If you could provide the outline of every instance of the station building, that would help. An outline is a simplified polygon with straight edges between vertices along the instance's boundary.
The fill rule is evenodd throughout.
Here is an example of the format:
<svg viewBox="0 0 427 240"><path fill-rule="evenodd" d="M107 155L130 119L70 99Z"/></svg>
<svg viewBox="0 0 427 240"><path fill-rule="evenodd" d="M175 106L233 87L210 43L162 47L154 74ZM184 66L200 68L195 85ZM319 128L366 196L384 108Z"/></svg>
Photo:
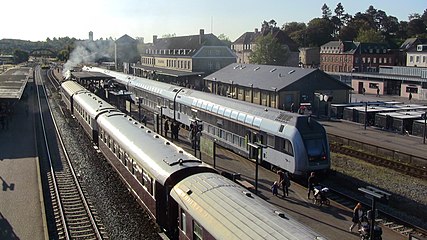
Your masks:
<svg viewBox="0 0 427 240"><path fill-rule="evenodd" d="M204 77L232 63L236 62L236 55L220 40L214 34L206 34L201 28L198 35L183 36L177 37L157 38L157 35L153 36L153 43L146 46L141 55L141 59L140 64L135 64L131 66L134 75L177 85L201 90L204 88L203 81Z"/></svg>
<svg viewBox="0 0 427 240"><path fill-rule="evenodd" d="M349 93L352 89L350 86L332 77L321 70L312 68L308 69L292 67L249 64L239 64L233 63L204 78L205 84L209 91L215 94L229 97L257 104L289 111L297 111L301 105L311 105L312 111L314 115L328 115L330 103L348 103L349 99Z"/></svg>

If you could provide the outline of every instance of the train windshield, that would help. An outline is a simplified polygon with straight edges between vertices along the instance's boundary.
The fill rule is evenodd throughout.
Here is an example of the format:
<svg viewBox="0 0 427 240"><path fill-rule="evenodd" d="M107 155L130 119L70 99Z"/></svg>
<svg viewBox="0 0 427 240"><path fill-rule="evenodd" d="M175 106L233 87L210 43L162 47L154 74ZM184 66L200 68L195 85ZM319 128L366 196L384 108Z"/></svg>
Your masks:
<svg viewBox="0 0 427 240"><path fill-rule="evenodd" d="M324 142L322 138L316 138L312 139L305 139L305 146L307 150L307 153L309 161L319 161L326 160L327 158L326 151L327 153L326 148L324 144Z"/></svg>

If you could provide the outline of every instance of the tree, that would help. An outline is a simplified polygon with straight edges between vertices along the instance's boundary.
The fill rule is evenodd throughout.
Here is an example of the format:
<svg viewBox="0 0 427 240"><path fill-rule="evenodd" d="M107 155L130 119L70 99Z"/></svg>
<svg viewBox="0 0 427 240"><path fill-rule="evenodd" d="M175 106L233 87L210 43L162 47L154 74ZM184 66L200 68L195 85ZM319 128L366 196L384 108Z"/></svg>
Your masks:
<svg viewBox="0 0 427 240"><path fill-rule="evenodd" d="M417 36L422 34L426 33L426 26L423 21L419 17L418 19L414 19L412 20L408 23L407 32L408 36L411 37Z"/></svg>
<svg viewBox="0 0 427 240"><path fill-rule="evenodd" d="M365 30L361 29L358 33L357 37L356 37L355 41L365 43L384 43L384 38L380 32L376 31L373 29Z"/></svg>
<svg viewBox="0 0 427 240"><path fill-rule="evenodd" d="M307 27L305 23L301 22L302 23L294 22L290 22L285 24L282 26L282 31L287 34L290 38L298 44L298 46L305 46L305 39L306 31L305 31Z"/></svg>
<svg viewBox="0 0 427 240"><path fill-rule="evenodd" d="M288 57L289 53L289 49L281 45L271 34L268 34L264 36L259 36L255 41L255 46L253 51L250 57L250 62L255 64L274 65L284 65Z"/></svg>
<svg viewBox="0 0 427 240"><path fill-rule="evenodd" d="M326 19L330 19L332 14L330 9L326 4L326 3L321 7L322 13L322 18Z"/></svg>
<svg viewBox="0 0 427 240"><path fill-rule="evenodd" d="M268 22L264 20L261 26L261 32L264 34L271 33L280 29L275 25L277 25L276 21L272 19Z"/></svg>
<svg viewBox="0 0 427 240"><path fill-rule="evenodd" d="M320 46L332 40L332 35L334 30L334 26L330 19L323 18L314 18L308 23L306 31L306 37L305 41L307 46Z"/></svg>
<svg viewBox="0 0 427 240"><path fill-rule="evenodd" d="M338 40L339 39L343 41L352 41L357 37L357 33L358 31L353 27L355 26L344 26L341 30L338 36Z"/></svg>
<svg viewBox="0 0 427 240"><path fill-rule="evenodd" d="M66 62L64 61L67 61L69 58L69 54L71 54L67 51L69 50L63 49L65 50L61 50L58 54L57 56L58 60Z"/></svg>
<svg viewBox="0 0 427 240"><path fill-rule="evenodd" d="M25 51L17 49L16 49L13 54L15 64L17 64L28 61L29 55L29 53Z"/></svg>
<svg viewBox="0 0 427 240"><path fill-rule="evenodd" d="M285 23L282 27L282 32L283 30L286 34L290 35L294 32L300 31L301 30L305 30L307 26L306 25L304 22L288 22L290 23Z"/></svg>
<svg viewBox="0 0 427 240"><path fill-rule="evenodd" d="M232 42L230 41L229 37L228 37L224 34L223 33L219 35L218 38L218 39L222 41L225 45L230 47Z"/></svg>
<svg viewBox="0 0 427 240"><path fill-rule="evenodd" d="M427 9L425 9L423 15L422 14L421 18L426 26L427 24Z"/></svg>

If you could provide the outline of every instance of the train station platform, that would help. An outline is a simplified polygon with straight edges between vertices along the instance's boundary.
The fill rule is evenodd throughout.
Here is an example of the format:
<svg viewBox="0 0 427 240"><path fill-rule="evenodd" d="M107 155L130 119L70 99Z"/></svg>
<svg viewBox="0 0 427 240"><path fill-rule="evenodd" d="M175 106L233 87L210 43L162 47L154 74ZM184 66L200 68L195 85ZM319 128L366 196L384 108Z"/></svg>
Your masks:
<svg viewBox="0 0 427 240"><path fill-rule="evenodd" d="M340 119L341 120L324 121L320 121L324 126L327 132L327 133L344 137L350 139L369 144L392 150L398 153L403 153L422 158L427 158L427 154L426 150L427 144L423 144L423 138L415 136L408 135L387 131L371 126L366 127L366 131L364 124L357 123ZM352 98L353 102L373 102L377 101L394 102L401 102L405 104L413 103L423 105L427 105L427 101L416 100L412 99L410 102L408 98L404 98L397 96L382 96L378 97L374 95L353 94Z"/></svg>
<svg viewBox="0 0 427 240"><path fill-rule="evenodd" d="M258 184L258 196L260 196L279 210L292 217L321 234L329 240L358 240L360 237L354 228L353 232L348 232L351 224L352 210L338 203L332 202L330 206L320 206L314 205L310 199L307 199L307 188L294 182L291 183L288 197L282 198L283 192L279 190L280 196L274 196L271 191L271 186L278 178L277 174L265 168L259 167ZM215 167L219 172L236 173L240 174L241 180L249 190L254 191L255 173L255 164L249 160L218 146L216 156ZM174 142L188 152L194 154L194 150L187 139L188 133L185 129L179 131L179 142ZM383 239L404 240L408 238L383 226ZM201 160L213 166L214 164L212 157L202 154ZM132 105L132 114L135 119L138 119L138 110L136 105ZM152 123L151 119L148 119L148 127L153 129ZM143 115L150 116L149 112L143 111Z"/></svg>
<svg viewBox="0 0 427 240"><path fill-rule="evenodd" d="M0 239L4 240L15 239L48 239L48 235L45 217L43 197L41 185L41 180L35 140L34 121L32 110L33 104L32 95L28 94L28 97L18 100L14 107L14 112L8 116L10 122L3 130L0 126L0 180L2 184L2 190L0 193ZM31 79L28 84L33 84ZM27 94L28 88L25 91Z"/></svg>

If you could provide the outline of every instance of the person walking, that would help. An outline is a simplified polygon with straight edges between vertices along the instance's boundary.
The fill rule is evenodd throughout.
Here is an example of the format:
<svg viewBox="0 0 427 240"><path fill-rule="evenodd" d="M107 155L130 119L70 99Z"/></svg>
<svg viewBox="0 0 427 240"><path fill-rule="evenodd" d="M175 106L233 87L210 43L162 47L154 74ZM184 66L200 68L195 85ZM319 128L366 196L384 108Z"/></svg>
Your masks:
<svg viewBox="0 0 427 240"><path fill-rule="evenodd" d="M290 179L287 171L285 171L283 175L283 179L281 185L282 183L283 195L284 197L287 196L285 197L289 196Z"/></svg>
<svg viewBox="0 0 427 240"><path fill-rule="evenodd" d="M357 224L359 229L360 227L361 222L363 215L363 208L360 202L359 201L353 210L352 223L353 224L349 227L349 231L352 232L352 230Z"/></svg>
<svg viewBox="0 0 427 240"><path fill-rule="evenodd" d="M412 93L409 93L409 100L411 103L412 97Z"/></svg>
<svg viewBox="0 0 427 240"><path fill-rule="evenodd" d="M378 86L377 89L377 97L380 97L380 90Z"/></svg>
<svg viewBox="0 0 427 240"><path fill-rule="evenodd" d="M315 193L314 191L314 187L317 183L317 180L315 176L315 173L313 172L312 171L308 179L308 199L310 199L310 195L312 191L314 196Z"/></svg>

